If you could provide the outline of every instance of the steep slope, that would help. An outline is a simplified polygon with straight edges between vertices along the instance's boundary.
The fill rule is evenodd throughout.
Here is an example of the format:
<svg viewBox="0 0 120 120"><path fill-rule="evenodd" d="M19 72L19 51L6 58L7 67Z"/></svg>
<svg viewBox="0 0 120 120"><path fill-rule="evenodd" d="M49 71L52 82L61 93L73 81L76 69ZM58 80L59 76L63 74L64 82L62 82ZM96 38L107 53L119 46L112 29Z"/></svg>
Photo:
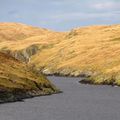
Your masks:
<svg viewBox="0 0 120 120"><path fill-rule="evenodd" d="M87 82L97 84L115 84L120 85L120 55L119 57L120 49L120 25L110 25L108 26L92 26L74 29L69 32L52 32L54 31L45 32L45 34L39 34L39 35L25 38L22 40L7 41L1 40L0 47L1 51L7 53L24 62L27 62L31 67L31 65L35 67L38 71L42 71L45 74L56 74L63 75L78 76L82 75L89 77L88 79L83 81L83 82Z"/></svg>
<svg viewBox="0 0 120 120"><path fill-rule="evenodd" d="M65 33L60 32L56 32L41 28L34 27L23 24L17 23L0 23L0 50L5 53L9 54L20 60L24 62L28 62L31 56L44 49L52 48L54 45L59 43L62 39L65 34Z"/></svg>
<svg viewBox="0 0 120 120"><path fill-rule="evenodd" d="M55 86L50 83L45 77L39 74L39 76L36 72L29 68L25 65L17 60L9 56L2 53L0 53L0 103L6 102L10 102L14 101L21 100L24 98L27 98L40 95L43 95L57 93L58 91Z"/></svg>
<svg viewBox="0 0 120 120"><path fill-rule="evenodd" d="M96 26L88 27L73 29L71 32L67 33L63 40L58 44L48 50L44 50L40 52L32 57L31 62L32 64L36 64L36 67L41 68L44 73L48 74L53 73L53 74L68 75L77 76L81 75L90 76L88 80L87 78L87 82L98 84L115 84L120 85L120 55L119 57L120 49L120 25L114 25L110 26ZM38 58L43 58L44 60L43 62Z"/></svg>

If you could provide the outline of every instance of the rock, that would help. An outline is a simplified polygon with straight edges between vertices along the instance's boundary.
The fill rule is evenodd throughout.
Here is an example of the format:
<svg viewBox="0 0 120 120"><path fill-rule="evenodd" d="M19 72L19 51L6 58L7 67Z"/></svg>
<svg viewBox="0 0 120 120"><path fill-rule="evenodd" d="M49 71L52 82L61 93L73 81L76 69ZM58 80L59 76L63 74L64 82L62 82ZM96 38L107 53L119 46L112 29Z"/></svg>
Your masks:
<svg viewBox="0 0 120 120"><path fill-rule="evenodd" d="M36 54L39 49L38 45L34 45L36 44L32 45L28 47L25 49L20 50L12 51L6 49L2 49L1 52L11 55L13 57L14 57L19 60L26 63L30 61L30 58L31 56Z"/></svg>
<svg viewBox="0 0 120 120"><path fill-rule="evenodd" d="M48 68L45 69L44 70L43 68L42 73L46 75L50 75L55 74Z"/></svg>

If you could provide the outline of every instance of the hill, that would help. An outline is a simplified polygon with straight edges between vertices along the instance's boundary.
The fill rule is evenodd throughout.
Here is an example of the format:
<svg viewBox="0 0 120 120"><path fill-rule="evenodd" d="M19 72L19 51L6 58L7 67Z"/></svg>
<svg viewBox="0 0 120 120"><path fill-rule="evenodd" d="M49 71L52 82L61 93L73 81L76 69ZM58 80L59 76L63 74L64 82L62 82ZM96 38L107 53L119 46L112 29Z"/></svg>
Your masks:
<svg viewBox="0 0 120 120"><path fill-rule="evenodd" d="M120 49L120 25L110 25L108 26L91 26L79 28L74 29L68 32L56 32L47 30L44 34L35 36L34 35L23 39L24 40L19 40L19 39L14 41L8 40L7 42L2 40L1 39L0 47L1 51L7 53L24 62L27 62L30 66L33 65L38 71L42 71L45 74L56 74L60 75L79 76L85 76L89 77L81 82L87 82L97 84L111 84L120 85L120 55L119 57Z"/></svg>
<svg viewBox="0 0 120 120"><path fill-rule="evenodd" d="M43 50L44 48L47 49L52 48L53 46L61 41L64 35L64 33L56 32L48 30L47 29L34 27L19 23L0 23L0 50L5 53L9 54L16 57L18 59L24 62L28 62L30 57L35 54L39 51Z"/></svg>
<svg viewBox="0 0 120 120"><path fill-rule="evenodd" d="M21 100L25 98L27 98L42 95L47 95L55 93L59 92L58 91L55 86L50 83L47 79L47 78L40 74L39 75L34 71L25 65L14 58L8 55L6 55L2 53L0 53L0 103L7 102L11 102Z"/></svg>

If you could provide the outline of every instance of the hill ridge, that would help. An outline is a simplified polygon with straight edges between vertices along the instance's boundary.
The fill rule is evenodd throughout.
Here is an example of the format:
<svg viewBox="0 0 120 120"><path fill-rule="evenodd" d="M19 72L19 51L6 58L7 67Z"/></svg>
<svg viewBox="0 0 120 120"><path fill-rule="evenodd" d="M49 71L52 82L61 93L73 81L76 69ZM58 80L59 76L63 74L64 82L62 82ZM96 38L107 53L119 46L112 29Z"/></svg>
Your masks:
<svg viewBox="0 0 120 120"><path fill-rule="evenodd" d="M34 65L37 70L41 71L45 74L56 74L63 75L78 76L83 75L90 76L89 80L93 83L98 84L110 84L108 83L120 85L120 73L119 75L120 71L119 63L120 59L119 55L120 49L120 26L119 24L117 25L95 26L91 26L79 28L72 29L71 31L67 32L46 32L43 34L37 33L38 35L34 37L28 36L29 37L22 40L12 40L14 41L7 40L7 42L1 39L0 48L1 51L11 55L16 58L24 62L27 62L27 57L31 60L27 63L30 65ZM34 31L34 29L30 29L30 31ZM34 53L36 54L31 54Z"/></svg>

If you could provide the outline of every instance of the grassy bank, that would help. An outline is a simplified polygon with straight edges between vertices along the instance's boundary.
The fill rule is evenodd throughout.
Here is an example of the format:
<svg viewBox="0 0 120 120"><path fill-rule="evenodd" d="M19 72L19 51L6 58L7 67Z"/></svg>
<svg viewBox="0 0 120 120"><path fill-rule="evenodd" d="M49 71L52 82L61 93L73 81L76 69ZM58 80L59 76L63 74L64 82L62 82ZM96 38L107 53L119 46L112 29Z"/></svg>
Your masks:
<svg viewBox="0 0 120 120"><path fill-rule="evenodd" d="M52 94L60 92L59 91L53 84L49 82L47 78L40 74L38 74L33 71L28 67L24 64L20 62L14 58L9 56L2 53L0 53L0 103L9 102L11 102L21 100L25 98L28 98L36 96L44 95L48 95Z"/></svg>
<svg viewBox="0 0 120 120"><path fill-rule="evenodd" d="M53 74L69 76L79 76L81 75L90 76L88 80L86 81L91 81L88 83L95 84L113 84L120 85L120 54L119 56L120 50L120 25L97 26L91 26L79 28L76 28L70 31L66 32L56 32L44 29L38 28L36 28L29 26L21 24L10 23L2 24L1 27L0 34L1 38L0 47L1 51L11 55L12 56L24 62L27 62L29 66L32 66L39 71L41 71L45 74ZM10 35L9 31L8 33L3 32L6 30L11 31L16 31L15 33L13 32ZM18 28L22 28L21 31L17 31L17 27ZM24 32L24 37L19 37L23 34ZM5 39L2 41L3 37ZM19 47L17 46L19 43ZM2 28L3 25L3 30ZM14 38L13 40L11 39Z"/></svg>

